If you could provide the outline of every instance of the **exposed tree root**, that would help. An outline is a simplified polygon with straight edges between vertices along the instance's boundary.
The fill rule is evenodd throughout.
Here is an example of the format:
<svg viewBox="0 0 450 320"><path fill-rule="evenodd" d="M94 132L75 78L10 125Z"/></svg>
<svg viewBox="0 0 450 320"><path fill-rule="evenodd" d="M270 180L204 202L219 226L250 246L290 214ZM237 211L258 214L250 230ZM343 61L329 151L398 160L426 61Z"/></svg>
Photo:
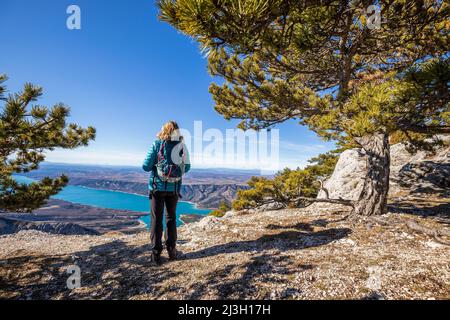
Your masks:
<svg viewBox="0 0 450 320"><path fill-rule="evenodd" d="M253 209L257 209L265 205L273 203L279 203L284 205L284 207L278 208L273 210L279 210L288 207L293 204L297 207L307 207L313 203L325 203L338 204L354 208L355 204L355 201L342 199L342 198L337 199L321 198L298 197L290 201L282 201L274 199L266 199L262 201L258 202L256 206L245 208L246 210ZM310 202L308 205L301 205L300 203L301 201Z"/></svg>
<svg viewBox="0 0 450 320"><path fill-rule="evenodd" d="M407 227L412 230L423 233L432 237L438 242L442 244L450 246L450 242L444 240L439 237L446 236L450 236L450 232L449 230L441 229L434 229L423 226L419 224L415 221L408 219L404 221Z"/></svg>
<svg viewBox="0 0 450 320"><path fill-rule="evenodd" d="M347 206L354 207L355 203L355 202L351 200L339 199L319 198L297 197L294 201L293 199L293 203L297 203L300 201L306 201L314 203L314 202L325 203L339 204Z"/></svg>
<svg viewBox="0 0 450 320"><path fill-rule="evenodd" d="M394 225L398 226L399 225L405 225L409 229L418 232L423 233L431 237L439 243L450 246L450 242L442 239L443 236L450 237L450 231L445 229L435 229L423 226L411 219L397 219L393 221L389 221L378 217L370 216L372 217L362 217L363 221L375 223L384 226Z"/></svg>
<svg viewBox="0 0 450 320"><path fill-rule="evenodd" d="M320 184L320 190L324 191L326 197L324 198L316 198L302 197L298 197L291 202L299 204L298 203L303 200L304 201L313 202L311 203L317 202L326 203L339 204L352 207L353 209L355 206L355 201L342 199L343 198L335 199L330 199L329 197L329 193L328 189L324 187L324 180L317 180Z"/></svg>
<svg viewBox="0 0 450 320"><path fill-rule="evenodd" d="M384 226L388 226L390 223L387 221L379 217L373 216L367 218L369 219L369 220L376 223Z"/></svg>

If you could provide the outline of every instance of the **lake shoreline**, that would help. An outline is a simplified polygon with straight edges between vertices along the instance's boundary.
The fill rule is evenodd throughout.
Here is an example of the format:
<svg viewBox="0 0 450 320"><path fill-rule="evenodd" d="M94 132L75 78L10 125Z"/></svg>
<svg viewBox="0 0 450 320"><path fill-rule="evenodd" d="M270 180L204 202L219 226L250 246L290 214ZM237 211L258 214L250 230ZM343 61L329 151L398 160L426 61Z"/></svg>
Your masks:
<svg viewBox="0 0 450 320"><path fill-rule="evenodd" d="M106 224L113 231L118 229L123 230L125 226L119 221L105 221L105 219L124 219L124 223L132 228L137 226L148 228L150 224L150 203L145 195L112 190L97 189L80 185L69 185L56 195L51 198L47 206L34 211L35 216L39 216L44 212L48 222L56 221L61 222L80 223L86 225L83 221L90 220L89 227L96 229L109 229L95 226L95 220L97 219L99 224ZM199 209L195 203L180 200L178 204L177 209L177 226L183 225L184 221L180 219L181 215L194 215L205 216L211 211L207 209ZM29 183L35 180L33 179L18 175L14 177L20 182ZM132 223L129 217L133 217L136 221ZM32 221L37 219L29 216L28 219ZM67 211L71 214L70 218L67 217Z"/></svg>
<svg viewBox="0 0 450 320"><path fill-rule="evenodd" d="M88 189L94 190L105 191L109 191L121 193L134 195L143 197L147 198L149 197L148 195L140 194L141 193L128 192L120 190L112 189L98 188L90 187L79 184L70 184L70 182L69 181L69 185L76 186ZM182 200L182 196L179 201L182 202L188 203L194 206L196 208L194 209L203 210L208 210L212 211L218 208L200 206L199 204L191 201L186 200Z"/></svg>

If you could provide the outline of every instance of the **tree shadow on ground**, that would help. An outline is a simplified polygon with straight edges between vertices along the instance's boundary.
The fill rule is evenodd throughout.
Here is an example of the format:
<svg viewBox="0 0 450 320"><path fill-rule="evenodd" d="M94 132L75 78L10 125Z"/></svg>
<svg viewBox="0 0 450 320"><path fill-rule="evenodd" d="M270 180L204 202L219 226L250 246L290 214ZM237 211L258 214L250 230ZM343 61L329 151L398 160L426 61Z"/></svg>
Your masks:
<svg viewBox="0 0 450 320"><path fill-rule="evenodd" d="M242 264L229 264L220 269L213 271L207 275L206 281L196 284L187 299L198 299L204 297L205 295L212 294L219 299L245 299L252 298L263 299L274 298L269 290L264 288L265 284L276 283L284 288L279 294L279 298L287 298L301 291L297 288L289 286L291 282L288 278L303 271L308 270L314 267L308 264L302 265L295 265L289 256L272 255L265 253L250 257L248 263ZM236 274L240 275L237 278L232 276Z"/></svg>
<svg viewBox="0 0 450 320"><path fill-rule="evenodd" d="M351 233L351 229L347 228L331 228L314 232L311 225L302 223L297 223L294 228L303 231L285 231L274 234L266 234L255 240L239 241L230 242L223 244L213 246L197 251L186 253L182 258L188 260L195 259L227 253L250 252L275 249L281 251L296 250L325 245L333 241L338 240L347 236ZM292 226L284 226L268 225L267 228L272 229L292 229Z"/></svg>
<svg viewBox="0 0 450 320"><path fill-rule="evenodd" d="M422 217L434 217L438 218L440 223L446 224L447 226L450 225L450 203L439 203L439 204L424 200L424 201L415 200L414 202L406 201L396 202L389 204L388 208L390 212L397 213L401 213L419 216Z"/></svg>
<svg viewBox="0 0 450 320"><path fill-rule="evenodd" d="M431 194L434 196L448 197L449 193L448 191L450 187L450 163L444 162L443 163L431 161L423 161L419 163L409 163L402 167L399 172L396 181L400 186L411 189L411 193L427 194Z"/></svg>
<svg viewBox="0 0 450 320"><path fill-rule="evenodd" d="M328 226L329 224L338 223L346 220L348 216L344 216L344 217L333 220L325 219L316 219L308 223L299 222L294 224L288 225L270 224L266 226L266 229L273 230L288 229L292 229L304 231L313 231L315 226L316 227L320 227L324 228Z"/></svg>
<svg viewBox="0 0 450 320"><path fill-rule="evenodd" d="M300 223L298 223L291 225L284 225L270 224L266 226L266 229L272 230L289 229L293 229L305 231L313 231L314 229L312 224L299 222Z"/></svg>
<svg viewBox="0 0 450 320"><path fill-rule="evenodd" d="M150 245L134 246L120 240L93 246L86 250L65 255L34 255L27 252L23 254L17 251L16 256L0 261L0 298L17 299L127 299L136 295L146 294L157 298L169 293L187 289L174 286L164 287L164 282L190 270L173 270L170 265L155 266L150 260ZM191 260L226 253L250 252L249 262L242 264L225 264L221 270L212 272L207 276L207 280L199 283L190 294L190 298L201 297L208 288L216 288L222 298L228 297L234 292L235 296L244 298L259 289L253 280L257 278L266 282L287 281L284 277L300 270L306 270L313 267L309 265L297 265L293 267L289 257L264 251L273 249L284 252L324 245L347 236L351 231L345 228L332 228L314 232L309 225L298 224L297 228L302 231L286 230L276 234L266 234L255 240L239 241L217 245L193 252L186 253L181 259ZM81 270L81 288L71 290L67 288L68 275L66 268L76 264ZM244 270L238 279L226 279L228 274ZM286 287L290 294L298 289Z"/></svg>
<svg viewBox="0 0 450 320"><path fill-rule="evenodd" d="M287 299L300 292L298 288L291 286L292 279L297 273L314 268L309 264L299 264L290 258L289 251L303 249L325 245L348 236L352 231L347 228L331 228L314 232L313 226L323 226L330 222L321 218L310 223L298 223L291 225L284 225L270 224L265 227L269 230L286 230L279 233L264 235L255 240L243 241L238 241L217 245L193 252L186 253L182 259L198 259L223 254L246 252L251 254L248 261L243 264L233 263L212 271L207 275L206 280L194 285L193 290L186 299L196 299L211 295L223 299L237 299L254 298L261 299L276 298ZM274 296L264 285L279 284L283 289Z"/></svg>
<svg viewBox="0 0 450 320"><path fill-rule="evenodd" d="M40 256L25 255L11 258L3 261L0 265L0 296L15 299L68 299L72 298L79 299L125 299L138 294L157 292L160 284L166 279L176 276L180 273L153 265L150 259L150 248L147 244L139 247L130 246L119 240L91 247L89 250L77 252L70 255ZM80 266L81 276L81 288L73 290L67 289L67 280L71 274L66 273L66 268L72 265Z"/></svg>
<svg viewBox="0 0 450 320"><path fill-rule="evenodd" d="M341 239L349 235L352 231L347 228L332 228L314 232L313 225L306 223L297 223L293 225L286 226L271 224L265 227L270 230L286 230L279 233L264 235L255 240L232 242L213 246L200 250L184 254L181 259L192 260L223 254L242 253L251 253L243 258L248 261L227 264L216 268L206 275L203 280L196 283L189 289L185 299L217 298L222 299L246 299L250 298L265 299L273 298L280 299L287 299L300 292L297 287L292 286L293 277L306 270L311 269L315 266L308 264L300 264L289 256L289 250L297 250L325 245L333 241ZM282 289L274 295L269 289L265 289L269 284L275 284ZM317 223L323 225L323 221L312 221ZM282 252L287 254L279 254ZM299 231L289 230L294 229Z"/></svg>

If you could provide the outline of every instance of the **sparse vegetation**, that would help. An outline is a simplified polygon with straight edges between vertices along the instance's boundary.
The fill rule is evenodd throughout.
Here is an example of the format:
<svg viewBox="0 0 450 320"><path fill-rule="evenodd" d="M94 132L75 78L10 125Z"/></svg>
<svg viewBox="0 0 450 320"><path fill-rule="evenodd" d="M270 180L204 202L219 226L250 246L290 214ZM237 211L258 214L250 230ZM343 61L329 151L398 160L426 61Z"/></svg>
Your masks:
<svg viewBox="0 0 450 320"><path fill-rule="evenodd" d="M274 178L270 179L263 177L253 177L248 183L251 189L238 191L237 198L232 205L235 210L249 209L270 203L277 203L286 206L303 206L311 203L305 198L315 198L321 187L321 182L332 173L336 164L340 152L336 151L320 155L309 160L311 164L302 169L298 168L293 170L287 168L276 174Z"/></svg>
<svg viewBox="0 0 450 320"><path fill-rule="evenodd" d="M209 213L209 215L217 217L223 217L224 214L232 208L224 201L222 201L218 209L214 210Z"/></svg>

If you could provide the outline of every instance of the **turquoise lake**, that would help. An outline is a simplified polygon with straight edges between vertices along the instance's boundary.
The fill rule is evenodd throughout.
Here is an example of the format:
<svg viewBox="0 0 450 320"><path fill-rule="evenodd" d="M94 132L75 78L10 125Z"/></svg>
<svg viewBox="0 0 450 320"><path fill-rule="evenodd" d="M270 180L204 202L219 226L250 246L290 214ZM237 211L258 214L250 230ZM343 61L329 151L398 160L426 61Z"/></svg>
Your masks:
<svg viewBox="0 0 450 320"><path fill-rule="evenodd" d="M69 185L56 195L51 198L57 199L79 204L109 209L127 210L146 213L150 211L150 203L148 197L139 195L114 191L93 189L80 186L71 186ZM188 202L180 201L177 206L177 225L183 224L179 218L183 214L193 214L206 215L211 211L206 209L197 209L194 204ZM30 183L35 180L21 176L14 176L15 180L22 183ZM150 223L150 215L140 218L141 222L142 220L148 227Z"/></svg>

